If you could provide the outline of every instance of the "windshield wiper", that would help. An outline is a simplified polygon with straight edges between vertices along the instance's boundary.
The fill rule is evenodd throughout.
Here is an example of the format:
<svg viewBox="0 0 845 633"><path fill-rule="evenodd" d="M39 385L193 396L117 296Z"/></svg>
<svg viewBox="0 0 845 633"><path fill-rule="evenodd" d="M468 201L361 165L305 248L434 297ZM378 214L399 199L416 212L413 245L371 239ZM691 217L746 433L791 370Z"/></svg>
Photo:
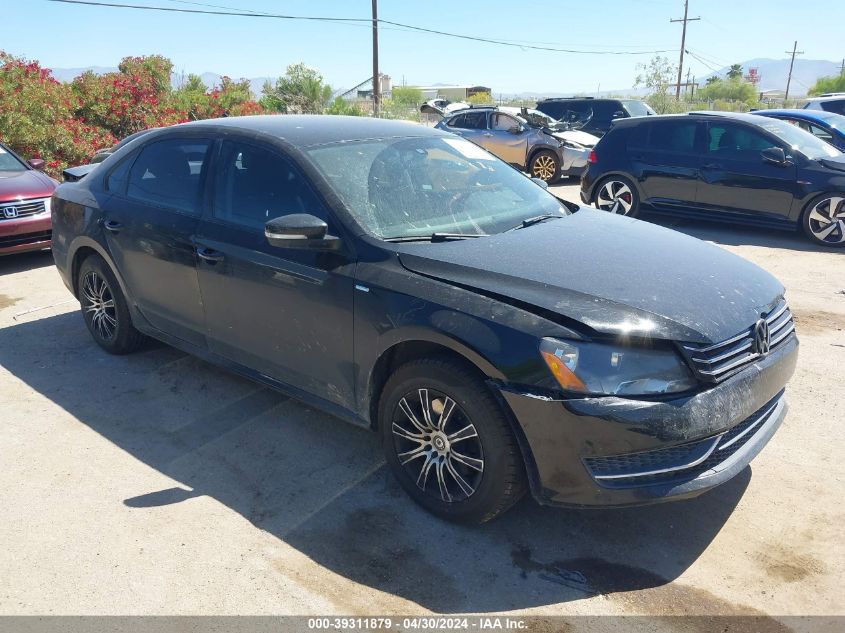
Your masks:
<svg viewBox="0 0 845 633"><path fill-rule="evenodd" d="M544 214L522 220L519 224L504 232L509 232L531 226L537 224L546 220L565 217L565 216L558 214Z"/></svg>
<svg viewBox="0 0 845 633"><path fill-rule="evenodd" d="M407 242L420 241L441 242L449 240L457 240L467 238L475 238L485 236L487 234L471 234L455 233L436 232L426 235L413 235L382 238L386 241L393 242Z"/></svg>

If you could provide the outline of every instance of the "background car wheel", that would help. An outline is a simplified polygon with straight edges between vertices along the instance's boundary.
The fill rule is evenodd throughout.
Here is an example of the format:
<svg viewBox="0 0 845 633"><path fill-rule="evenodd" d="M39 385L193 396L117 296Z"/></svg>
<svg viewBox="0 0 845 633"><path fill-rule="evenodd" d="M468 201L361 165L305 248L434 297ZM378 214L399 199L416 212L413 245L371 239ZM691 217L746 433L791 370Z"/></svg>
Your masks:
<svg viewBox="0 0 845 633"><path fill-rule="evenodd" d="M503 411L477 372L446 360L425 359L407 363L394 372L383 389L379 409L379 422L387 463L403 488L418 503L440 518L467 523L483 523L508 509L524 494L526 487L524 467L519 450Z"/></svg>
<svg viewBox="0 0 845 633"><path fill-rule="evenodd" d="M639 202L637 191L634 185L624 177L614 176L601 181L596 189L595 205L599 209L612 213L631 216L635 216L638 212Z"/></svg>
<svg viewBox="0 0 845 633"><path fill-rule="evenodd" d="M539 178L548 183L553 183L559 179L560 162L557 156L554 152L547 150L543 150L536 153L532 158L529 165L529 172L532 177Z"/></svg>
<svg viewBox="0 0 845 633"><path fill-rule="evenodd" d="M826 194L816 199L809 204L802 217L802 225L807 236L814 242L828 246L839 247L845 247L845 193L840 194Z"/></svg>
<svg viewBox="0 0 845 633"><path fill-rule="evenodd" d="M127 303L114 274L102 258L92 255L85 259L80 268L78 283L78 295L84 320L89 331L97 344L110 353L115 354L125 354L133 351L141 345L144 339L143 335L135 329L132 323Z"/></svg>

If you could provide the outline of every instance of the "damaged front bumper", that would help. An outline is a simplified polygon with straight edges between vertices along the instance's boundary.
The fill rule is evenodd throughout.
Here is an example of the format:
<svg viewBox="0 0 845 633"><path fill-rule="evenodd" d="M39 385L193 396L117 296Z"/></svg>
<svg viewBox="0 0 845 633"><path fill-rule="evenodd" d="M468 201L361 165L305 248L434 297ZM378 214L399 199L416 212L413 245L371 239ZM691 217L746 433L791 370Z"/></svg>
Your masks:
<svg viewBox="0 0 845 633"><path fill-rule="evenodd" d="M787 343L736 375L701 392L671 400L637 400L615 397L552 399L502 385L497 385L516 419L519 438L527 464L532 493L541 504L568 506L627 506L695 496L736 476L757 455L783 421L787 409L783 389L794 371L797 359L798 341L794 334Z"/></svg>

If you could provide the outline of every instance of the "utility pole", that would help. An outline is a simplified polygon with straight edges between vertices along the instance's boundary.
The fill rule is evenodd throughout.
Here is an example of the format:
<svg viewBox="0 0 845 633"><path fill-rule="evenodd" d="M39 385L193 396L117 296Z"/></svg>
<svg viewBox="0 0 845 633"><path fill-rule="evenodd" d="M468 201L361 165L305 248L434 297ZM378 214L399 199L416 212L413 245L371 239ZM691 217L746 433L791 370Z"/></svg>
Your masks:
<svg viewBox="0 0 845 633"><path fill-rule="evenodd" d="M380 89L379 60L378 55L378 25L377 0L372 0L372 39L373 53L372 57L373 67L373 77L372 81L373 89L373 113L375 117L379 117L381 100Z"/></svg>
<svg viewBox="0 0 845 633"><path fill-rule="evenodd" d="M788 77L784 100L784 106L786 106L786 102L788 99L791 80L795 58L796 54L804 54L804 51L797 51L797 41L795 41L793 49L791 52L791 60ZM790 51L786 51L787 54L790 54Z"/></svg>
<svg viewBox="0 0 845 633"><path fill-rule="evenodd" d="M691 69L687 68L685 87L684 93L685 91L685 98L686 96L687 90L690 86L690 79Z"/></svg>
<svg viewBox="0 0 845 633"><path fill-rule="evenodd" d="M683 19L670 19L670 23L678 22L682 22L682 34L678 72L676 91L676 99L680 99L680 93L682 77L682 72L684 56L686 29L687 29L687 22L700 20L700 17L692 18L688 18L688 0L685 0L684 7L684 15Z"/></svg>

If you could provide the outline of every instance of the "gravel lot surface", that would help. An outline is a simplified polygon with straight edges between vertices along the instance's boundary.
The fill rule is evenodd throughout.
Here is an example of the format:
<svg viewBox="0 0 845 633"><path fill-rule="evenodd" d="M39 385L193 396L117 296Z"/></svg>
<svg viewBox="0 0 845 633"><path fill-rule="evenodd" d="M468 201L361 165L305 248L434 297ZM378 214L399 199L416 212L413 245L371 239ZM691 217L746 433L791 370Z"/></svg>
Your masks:
<svg viewBox="0 0 845 633"><path fill-rule="evenodd" d="M763 616L760 631L788 630L776 617L794 614L844 614L845 416L845 252L818 249L796 234L646 218L713 242L766 268L784 283L802 343L799 365L788 391L791 409L783 426L750 468L726 485L691 501L625 510L577 511L541 508L528 498L499 520L472 530L438 522L413 505L385 471L377 437L162 344L151 344L133 356L109 357L91 341L74 300L61 282L48 252L0 259L0 495L0 614L384 614L512 612L541 615L610 614L746 614ZM554 187L556 194L577 201L577 185Z"/></svg>

